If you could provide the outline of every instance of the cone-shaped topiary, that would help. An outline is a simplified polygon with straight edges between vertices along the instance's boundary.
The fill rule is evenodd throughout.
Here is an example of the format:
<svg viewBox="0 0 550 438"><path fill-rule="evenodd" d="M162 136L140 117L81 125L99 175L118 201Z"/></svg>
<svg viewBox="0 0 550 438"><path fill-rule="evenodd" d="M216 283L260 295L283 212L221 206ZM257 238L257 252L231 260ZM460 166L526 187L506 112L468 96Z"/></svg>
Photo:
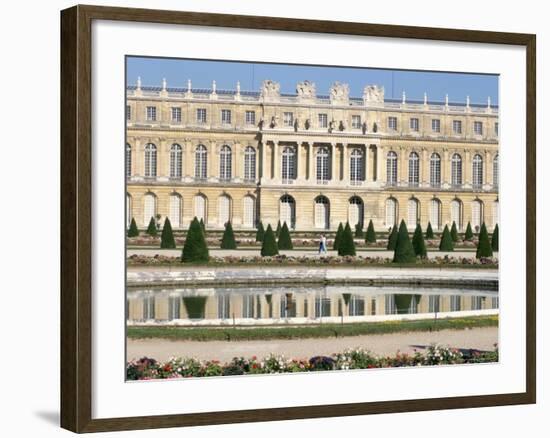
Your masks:
<svg viewBox="0 0 550 438"><path fill-rule="evenodd" d="M472 228L470 222L468 222L464 237L466 241L467 240L469 241L473 240L474 235L472 231Z"/></svg>
<svg viewBox="0 0 550 438"><path fill-rule="evenodd" d="M130 226L127 233L127 237L135 237L139 236L139 230L138 230L136 222L134 218L132 218L130 225Z"/></svg>
<svg viewBox="0 0 550 438"><path fill-rule="evenodd" d="M357 223L355 226L355 237L358 238L362 238L364 237L363 226L361 223Z"/></svg>
<svg viewBox="0 0 550 438"><path fill-rule="evenodd" d="M166 218L163 227L161 235L161 239L160 248L167 249L172 249L176 248L176 245L174 237L173 232L169 218Z"/></svg>
<svg viewBox="0 0 550 438"><path fill-rule="evenodd" d="M232 222L228 221L225 226L225 229L223 234L220 248L223 249L236 249L237 247L234 234L231 223Z"/></svg>
<svg viewBox="0 0 550 438"><path fill-rule="evenodd" d="M418 223L413 236L412 241L413 248L416 256L420 256L422 258L427 258L427 251L422 230L420 223Z"/></svg>
<svg viewBox="0 0 550 438"><path fill-rule="evenodd" d="M494 228L491 241L491 245L492 249L494 252L498 252L499 250L499 228L497 223Z"/></svg>
<svg viewBox="0 0 550 438"><path fill-rule="evenodd" d="M274 232L269 224L265 232L261 250L261 256L265 257L266 256L274 256L279 254Z"/></svg>
<svg viewBox="0 0 550 438"><path fill-rule="evenodd" d="M416 256L411 242L409 238L408 231L404 220L402 220L399 227L399 231L397 234L397 239L395 247L393 262L398 263L414 263L416 260Z"/></svg>
<svg viewBox="0 0 550 438"><path fill-rule="evenodd" d="M206 234L205 222L204 221L202 217L199 222L201 228L204 234Z"/></svg>
<svg viewBox="0 0 550 438"><path fill-rule="evenodd" d="M277 245L279 250L292 250L293 246L291 238L289 229L286 222L285 220L279 234Z"/></svg>
<svg viewBox="0 0 550 438"><path fill-rule="evenodd" d="M349 222L347 222L345 227L342 233L340 241L338 245L338 256L356 256L356 251L353 236Z"/></svg>
<svg viewBox="0 0 550 438"><path fill-rule="evenodd" d="M491 245L485 224L484 222L481 226L476 254L476 258L488 257L492 257L493 253Z"/></svg>
<svg viewBox="0 0 550 438"><path fill-rule="evenodd" d="M265 231L264 227L262 222L260 221L258 225L255 240L257 242L262 242L264 237Z"/></svg>
<svg viewBox="0 0 550 438"><path fill-rule="evenodd" d="M431 224L431 222L428 222L428 225L426 231L426 239L433 239L434 237L434 233Z"/></svg>
<svg viewBox="0 0 550 438"><path fill-rule="evenodd" d="M181 262L207 262L209 259L209 254L204 233L196 216L192 221L187 232L186 239L182 251Z"/></svg>
<svg viewBox="0 0 550 438"><path fill-rule="evenodd" d="M391 230L389 234L388 239L387 250L395 250L397 241L398 233L398 228L396 223Z"/></svg>
<svg viewBox="0 0 550 438"><path fill-rule="evenodd" d="M376 236L373 224L372 219L371 219L368 226L365 239L366 243L376 243Z"/></svg>
<svg viewBox="0 0 550 438"><path fill-rule="evenodd" d="M280 234L281 230L281 221L279 220L277 224L276 230L275 233L275 237L278 238Z"/></svg>
<svg viewBox="0 0 550 438"><path fill-rule="evenodd" d="M448 225L445 225L445 227L441 237L439 248L440 251L452 251L454 250L454 246L450 231L449 230Z"/></svg>
<svg viewBox="0 0 550 438"><path fill-rule="evenodd" d="M150 235L151 236L157 236L158 232L155 219L153 218L155 217L151 217L150 221L147 228L146 233Z"/></svg>
<svg viewBox="0 0 550 438"><path fill-rule="evenodd" d="M333 244L333 248L334 250L338 250L338 247L342 237L342 235L344 231L344 227L342 223L340 222L337 230Z"/></svg>
<svg viewBox="0 0 550 438"><path fill-rule="evenodd" d="M457 228L456 223L454 220L450 231L452 240L454 242L458 242L459 238Z"/></svg>

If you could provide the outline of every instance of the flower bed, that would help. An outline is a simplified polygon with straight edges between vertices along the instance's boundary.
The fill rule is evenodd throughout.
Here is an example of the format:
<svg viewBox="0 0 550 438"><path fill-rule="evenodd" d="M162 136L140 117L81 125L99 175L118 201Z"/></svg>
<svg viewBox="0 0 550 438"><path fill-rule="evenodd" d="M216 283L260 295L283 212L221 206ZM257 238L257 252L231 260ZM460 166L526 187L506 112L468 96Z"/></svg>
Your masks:
<svg viewBox="0 0 550 438"><path fill-rule="evenodd" d="M437 345L430 345L424 353L407 354L398 352L393 356L376 356L364 349L348 349L341 353L336 353L330 356L315 356L308 359L288 359L281 355L272 354L260 360L255 355L250 358L236 357L231 361L224 363L214 360L203 361L191 358L173 358L166 362L161 362L145 357L127 363L127 380L145 380L254 374L270 374L321 371L419 366L428 366L458 364L498 362L498 348L490 352L483 352L476 350L459 350Z"/></svg>

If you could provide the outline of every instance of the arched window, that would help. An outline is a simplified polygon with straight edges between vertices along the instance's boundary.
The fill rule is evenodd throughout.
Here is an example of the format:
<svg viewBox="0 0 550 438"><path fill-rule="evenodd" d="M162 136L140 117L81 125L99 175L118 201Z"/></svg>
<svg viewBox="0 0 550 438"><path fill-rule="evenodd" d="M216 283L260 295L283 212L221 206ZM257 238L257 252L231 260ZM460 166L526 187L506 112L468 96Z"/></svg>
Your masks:
<svg viewBox="0 0 550 438"><path fill-rule="evenodd" d="M147 193L144 197L144 206L143 213L144 211L143 220L142 226L147 227L151 219L156 216L156 196L151 193Z"/></svg>
<svg viewBox="0 0 550 438"><path fill-rule="evenodd" d="M430 158L430 187L440 187L441 183L441 159L438 153L433 153Z"/></svg>
<svg viewBox="0 0 550 438"><path fill-rule="evenodd" d="M456 225L458 230L462 230L463 226L462 219L462 204L460 200L456 199L455 199L451 201L450 209L451 211L451 225L453 221Z"/></svg>
<svg viewBox="0 0 550 438"><path fill-rule="evenodd" d="M462 157L456 153L452 155L451 162L451 185L454 187L458 187L462 185Z"/></svg>
<svg viewBox="0 0 550 438"><path fill-rule="evenodd" d="M126 170L126 176L127 178L131 177L131 170L132 172L131 165L131 148L130 144L127 143L126 146L126 154L125 158Z"/></svg>
<svg viewBox="0 0 550 438"><path fill-rule="evenodd" d="M294 148L288 146L283 149L282 154L282 178L283 182L288 182L296 178L296 152Z"/></svg>
<svg viewBox="0 0 550 438"><path fill-rule="evenodd" d="M397 155L394 151L390 151L387 155L387 170L386 168L387 173L386 178L387 176L387 181L386 181L388 185L397 185Z"/></svg>
<svg viewBox="0 0 550 438"><path fill-rule="evenodd" d="M176 193L170 194L169 207L169 219L171 224L173 228L181 228L182 204L182 199L180 195Z"/></svg>
<svg viewBox="0 0 550 438"><path fill-rule="evenodd" d="M230 180L232 173L232 165L231 148L227 145L223 145L220 152L220 180Z"/></svg>
<svg viewBox="0 0 550 438"><path fill-rule="evenodd" d="M200 194L199 194L194 197L194 215L200 222L201 218L205 224L207 221L207 199L204 195Z"/></svg>
<svg viewBox="0 0 550 438"><path fill-rule="evenodd" d="M415 229L416 226L419 220L419 202L416 198L412 198L408 200L408 208L407 225L410 230Z"/></svg>
<svg viewBox="0 0 550 438"><path fill-rule="evenodd" d="M315 227L321 229L329 229L329 214L330 216L329 209L330 209L329 200L324 196L318 196L315 200Z"/></svg>
<svg viewBox="0 0 550 438"><path fill-rule="evenodd" d="M348 219L350 226L354 227L358 224L363 227L364 205L362 200L358 196L354 196L349 199L348 215Z"/></svg>
<svg viewBox="0 0 550 438"><path fill-rule="evenodd" d="M316 157L316 173L317 183L326 184L330 178L329 163L329 153L328 148L322 147L318 149Z"/></svg>
<svg viewBox="0 0 550 438"><path fill-rule="evenodd" d="M481 201L479 200L474 200L472 203L472 228L473 226L475 232L479 232L481 224L483 223L483 206Z"/></svg>
<svg viewBox="0 0 550 438"><path fill-rule="evenodd" d="M493 162L493 186L494 188L498 188L499 182L499 156L498 154L494 157Z"/></svg>
<svg viewBox="0 0 550 438"><path fill-rule="evenodd" d="M358 148L354 148L350 155L350 181L352 185L357 185L364 181L364 168L365 170L364 162L364 158L362 150Z"/></svg>
<svg viewBox="0 0 550 438"><path fill-rule="evenodd" d="M397 222L397 208L398 210L397 200L393 198L388 198L386 201L386 226L389 227L393 227Z"/></svg>
<svg viewBox="0 0 550 438"><path fill-rule="evenodd" d="M251 146L246 146L244 154L244 179L248 181L253 181L256 177L256 153L255 149Z"/></svg>
<svg viewBox="0 0 550 438"><path fill-rule="evenodd" d="M480 188L483 183L483 162L482 158L478 153L473 157L472 164L472 183L475 188Z"/></svg>
<svg viewBox="0 0 550 438"><path fill-rule="evenodd" d="M493 201L493 218L492 216L493 222L493 229L498 224L499 220L499 202L500 201L497 200Z"/></svg>
<svg viewBox="0 0 550 438"><path fill-rule="evenodd" d="M433 228L436 229L441 229L441 202L437 199L432 199L430 202L430 222Z"/></svg>
<svg viewBox="0 0 550 438"><path fill-rule="evenodd" d="M132 199L130 195L128 193L126 196L126 226L129 227L132 219Z"/></svg>
<svg viewBox="0 0 550 438"><path fill-rule="evenodd" d="M218 199L218 225L223 226L231 220L231 198L227 195L221 195Z"/></svg>
<svg viewBox="0 0 550 438"><path fill-rule="evenodd" d="M195 179L207 179L207 150L205 146L199 143L195 150Z"/></svg>
<svg viewBox="0 0 550 438"><path fill-rule="evenodd" d="M279 219L282 225L285 221L288 227L293 228L295 227L295 216L296 218L295 209L295 201L293 197L289 195L284 195L280 198L279 215Z"/></svg>
<svg viewBox="0 0 550 438"><path fill-rule="evenodd" d="M180 179L182 176L182 147L178 144L172 144L170 151L170 178Z"/></svg>
<svg viewBox="0 0 550 438"><path fill-rule="evenodd" d="M419 157L416 152L412 152L409 156L409 176L408 180L409 186L417 187L419 184Z"/></svg>
<svg viewBox="0 0 550 438"><path fill-rule="evenodd" d="M249 228L254 228L256 224L256 213L255 198L250 195L246 195L243 199L243 226Z"/></svg>
<svg viewBox="0 0 550 438"><path fill-rule="evenodd" d="M153 178L157 176L157 149L155 145L149 142L145 147L145 177L149 178Z"/></svg>

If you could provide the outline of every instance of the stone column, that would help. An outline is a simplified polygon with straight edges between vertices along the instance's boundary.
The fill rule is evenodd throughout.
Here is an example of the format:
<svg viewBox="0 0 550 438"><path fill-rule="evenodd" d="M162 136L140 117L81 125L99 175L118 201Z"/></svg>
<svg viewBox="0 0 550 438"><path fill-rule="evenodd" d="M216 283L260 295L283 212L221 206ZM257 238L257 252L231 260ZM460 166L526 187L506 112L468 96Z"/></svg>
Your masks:
<svg viewBox="0 0 550 438"><path fill-rule="evenodd" d="M144 161L143 157L141 141L139 138L135 138L134 145L130 143L131 147L131 176L138 176L143 177L143 167Z"/></svg>
<svg viewBox="0 0 550 438"><path fill-rule="evenodd" d="M303 146L303 142L299 141L297 146L298 152L298 179L305 181L307 178L307 165L306 167L307 161L307 152L305 148Z"/></svg>
<svg viewBox="0 0 550 438"><path fill-rule="evenodd" d="M493 171L491 155L489 151L487 149L485 152L484 163L484 167L483 172L484 176L483 180L483 184L492 184L493 180L492 175Z"/></svg>
<svg viewBox="0 0 550 438"><path fill-rule="evenodd" d="M386 160L385 153L384 149L382 145L378 145L377 148L376 152L377 158L377 179L383 184L387 183L386 182Z"/></svg>
<svg viewBox="0 0 550 438"><path fill-rule="evenodd" d="M207 178L213 178L211 177L219 178L218 169L218 156L217 149L215 141L211 141L209 147L208 151L207 164Z"/></svg>
<svg viewBox="0 0 550 438"><path fill-rule="evenodd" d="M342 178L345 184L349 184L349 153L348 144L342 144L343 149L343 153L342 172L343 176Z"/></svg>
<svg viewBox="0 0 550 438"><path fill-rule="evenodd" d="M313 183L314 179L314 158L313 143L309 142L308 145L308 181Z"/></svg>
<svg viewBox="0 0 550 438"><path fill-rule="evenodd" d="M428 153L426 149L427 148L422 148L421 157L420 167L421 177L421 186L427 186L429 182L429 171L430 165Z"/></svg>
<svg viewBox="0 0 550 438"><path fill-rule="evenodd" d="M261 145L261 175L262 181L265 181L268 177L268 151L267 142L263 142Z"/></svg>
<svg viewBox="0 0 550 438"><path fill-rule="evenodd" d="M190 177L194 177L194 150L192 142L186 139L184 149L184 176Z"/></svg>
<svg viewBox="0 0 550 438"><path fill-rule="evenodd" d="M157 178L162 178L162 179L170 177L170 143L165 139L161 139L157 153Z"/></svg>
<svg viewBox="0 0 550 438"><path fill-rule="evenodd" d="M442 185L447 184L451 185L451 164L450 159L449 152L447 148L443 149L443 155L441 158L442 161L441 166L441 183Z"/></svg>
<svg viewBox="0 0 550 438"><path fill-rule="evenodd" d="M398 179L397 184L399 185L403 184L407 184L408 178L407 172L408 170L407 161L408 151L404 147L400 147L398 151Z"/></svg>
<svg viewBox="0 0 550 438"><path fill-rule="evenodd" d="M282 178L281 177L280 170L279 149L279 142L274 140L273 145L273 154L272 158L273 162L273 169L272 178L273 180Z"/></svg>
<svg viewBox="0 0 550 438"><path fill-rule="evenodd" d="M337 181L338 177L338 170L337 145L336 143L331 143L331 181L333 182Z"/></svg>
<svg viewBox="0 0 550 438"><path fill-rule="evenodd" d="M243 154L242 149L242 145L238 143L234 143L232 149L233 171L232 178L234 179L236 178L241 179L243 178L242 171L243 165L242 161Z"/></svg>
<svg viewBox="0 0 550 438"><path fill-rule="evenodd" d="M463 166L463 176L464 180L463 183L466 184L471 184L472 182L472 166L471 162L470 151L466 151L464 155Z"/></svg>

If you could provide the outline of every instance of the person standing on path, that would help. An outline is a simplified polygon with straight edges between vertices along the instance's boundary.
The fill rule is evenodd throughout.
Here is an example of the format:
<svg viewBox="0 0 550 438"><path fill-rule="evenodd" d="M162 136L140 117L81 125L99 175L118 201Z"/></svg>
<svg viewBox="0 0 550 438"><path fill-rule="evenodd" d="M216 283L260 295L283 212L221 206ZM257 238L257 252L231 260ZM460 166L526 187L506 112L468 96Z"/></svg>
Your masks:
<svg viewBox="0 0 550 438"><path fill-rule="evenodd" d="M323 235L321 235L319 249L319 254L323 253L326 254L327 254L326 243L326 237Z"/></svg>

